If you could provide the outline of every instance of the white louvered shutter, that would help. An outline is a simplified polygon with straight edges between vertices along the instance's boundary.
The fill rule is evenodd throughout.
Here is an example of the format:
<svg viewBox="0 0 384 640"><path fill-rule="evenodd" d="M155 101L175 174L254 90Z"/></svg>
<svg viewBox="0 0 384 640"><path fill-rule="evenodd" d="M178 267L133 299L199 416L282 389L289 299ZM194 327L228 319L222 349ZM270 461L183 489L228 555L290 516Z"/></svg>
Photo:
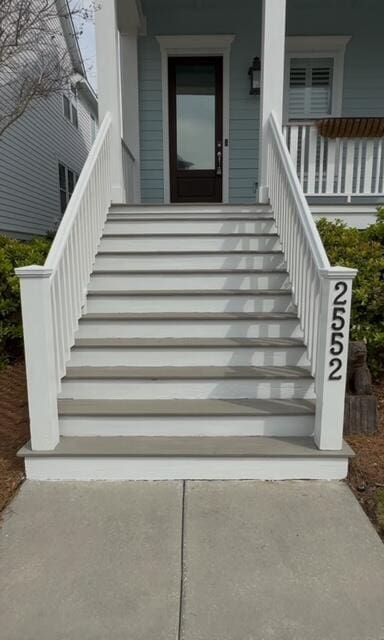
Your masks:
<svg viewBox="0 0 384 640"><path fill-rule="evenodd" d="M289 118L295 120L323 117L331 113L332 103L332 92L333 58L309 58L307 59L301 58L291 59L289 91Z"/></svg>

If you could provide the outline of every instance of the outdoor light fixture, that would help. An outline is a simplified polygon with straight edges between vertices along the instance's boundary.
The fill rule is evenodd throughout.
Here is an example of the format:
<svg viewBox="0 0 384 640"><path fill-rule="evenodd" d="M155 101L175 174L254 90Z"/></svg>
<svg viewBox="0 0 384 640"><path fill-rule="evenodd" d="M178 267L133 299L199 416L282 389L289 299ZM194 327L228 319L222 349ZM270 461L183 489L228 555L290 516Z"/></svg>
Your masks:
<svg viewBox="0 0 384 640"><path fill-rule="evenodd" d="M260 95L261 77L261 62L259 57L255 57L252 66L248 69L248 74L250 78L250 95Z"/></svg>

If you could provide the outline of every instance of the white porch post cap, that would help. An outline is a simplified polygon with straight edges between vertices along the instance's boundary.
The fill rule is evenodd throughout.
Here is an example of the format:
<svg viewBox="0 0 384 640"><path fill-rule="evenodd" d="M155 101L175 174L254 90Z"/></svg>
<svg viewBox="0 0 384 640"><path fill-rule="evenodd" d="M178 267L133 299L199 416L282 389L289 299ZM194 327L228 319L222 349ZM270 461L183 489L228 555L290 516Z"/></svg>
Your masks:
<svg viewBox="0 0 384 640"><path fill-rule="evenodd" d="M323 268L319 270L321 277L332 280L336 279L353 280L356 276L359 270L341 266L334 266L329 268Z"/></svg>
<svg viewBox="0 0 384 640"><path fill-rule="evenodd" d="M53 269L38 265L30 265L30 266L15 268L15 274L20 278L50 278L53 272Z"/></svg>

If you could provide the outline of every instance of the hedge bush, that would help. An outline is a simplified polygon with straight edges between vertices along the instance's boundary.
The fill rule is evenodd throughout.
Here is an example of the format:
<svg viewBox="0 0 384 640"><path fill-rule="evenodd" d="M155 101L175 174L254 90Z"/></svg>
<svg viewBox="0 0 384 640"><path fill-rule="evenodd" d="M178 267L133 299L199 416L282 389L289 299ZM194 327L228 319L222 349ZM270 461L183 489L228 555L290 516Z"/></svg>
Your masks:
<svg viewBox="0 0 384 640"><path fill-rule="evenodd" d="M374 376L377 377L384 373L384 210L380 210L378 214L376 223L364 230L348 227L341 221L332 222L322 218L318 223L318 228L330 261L332 265L339 265L358 269L358 274L354 282L353 291L351 326L351 340L363 340L367 345L369 365Z"/></svg>
<svg viewBox="0 0 384 640"><path fill-rule="evenodd" d="M35 264L40 265L44 263L51 243L48 239L36 239L26 242L13 239L0 235L0 367L8 363L23 353L23 344L19 286L19 282L14 272L14 268Z"/></svg>

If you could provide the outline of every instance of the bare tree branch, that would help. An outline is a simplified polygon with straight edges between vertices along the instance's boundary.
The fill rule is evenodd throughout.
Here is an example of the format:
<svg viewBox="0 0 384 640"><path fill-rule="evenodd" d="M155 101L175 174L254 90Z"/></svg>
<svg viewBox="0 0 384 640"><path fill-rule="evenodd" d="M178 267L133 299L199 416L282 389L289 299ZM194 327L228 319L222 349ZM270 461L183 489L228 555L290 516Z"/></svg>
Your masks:
<svg viewBox="0 0 384 640"><path fill-rule="evenodd" d="M63 3L64 10L61 14L55 0L0 0L0 136L11 126L39 99L46 99L53 95L62 93L68 89L73 70L71 60L61 27L60 19L72 20L75 15L80 26L91 17L94 6L84 10L80 2L69 9L67 3Z"/></svg>

